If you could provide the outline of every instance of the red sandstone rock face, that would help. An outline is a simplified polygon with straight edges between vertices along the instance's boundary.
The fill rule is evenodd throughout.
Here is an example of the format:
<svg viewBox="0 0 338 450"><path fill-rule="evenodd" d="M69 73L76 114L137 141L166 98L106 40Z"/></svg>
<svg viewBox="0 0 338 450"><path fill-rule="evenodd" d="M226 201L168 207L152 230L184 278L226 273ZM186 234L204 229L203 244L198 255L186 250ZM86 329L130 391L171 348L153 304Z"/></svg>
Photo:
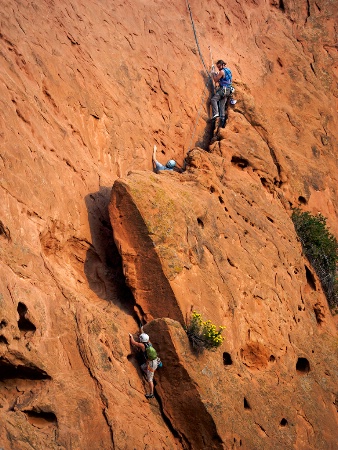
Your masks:
<svg viewBox="0 0 338 450"><path fill-rule="evenodd" d="M183 175L167 173L152 175L146 172L135 172L114 184L110 208L115 237L123 259L126 279L133 290L138 309L144 313L146 320L163 317L163 309L167 308L167 317L174 317L177 305L185 318L195 309L214 323L226 325L226 341L219 351L197 358L193 357L183 330L174 323L169 332L150 322L150 333L161 352L167 372L160 373L159 393L166 414L179 434L183 444L203 449L203 436L212 448L230 448L235 438L248 448L276 447L321 448L323 442L331 446L337 436L337 419L335 410L336 360L335 328L318 280L307 262L301 255L301 249L285 204L278 189L273 193L267 190L258 173L248 166L238 167L220 156L196 150L189 155L189 168ZM195 427L202 430L206 420L212 439L205 430L197 437ZM167 351L173 346L176 354L166 359ZM228 353L232 363L225 366L223 360ZM195 420L186 422L183 418L193 416ZM177 358L180 369L177 376ZM202 404L196 406L197 397Z"/></svg>
<svg viewBox="0 0 338 450"><path fill-rule="evenodd" d="M1 138L0 165L0 448L17 450L35 448L96 449L171 448L329 448L338 439L335 404L337 337L319 282L302 255L289 216L289 204L324 214L337 237L337 108L335 32L336 8L332 2L239 2L191 4L202 53L208 64L209 45L215 58L225 58L234 74L237 103L230 113L226 128L215 134L207 118L205 81L185 2L93 2L37 1L28 4L10 0L1 4L0 57ZM144 386L128 342L128 331L136 331L138 316L150 321L149 332L160 350L165 368L158 372L157 401L144 401ZM216 323L227 325L226 341L218 352L194 358L180 325L193 306ZM197 146L209 151L193 150L188 171L182 175L150 173L153 142L158 143L160 161L174 157L181 163L188 149ZM114 234L122 259L114 243L108 213L111 186L117 178L110 208ZM223 352L231 354L232 365L223 365Z"/></svg>

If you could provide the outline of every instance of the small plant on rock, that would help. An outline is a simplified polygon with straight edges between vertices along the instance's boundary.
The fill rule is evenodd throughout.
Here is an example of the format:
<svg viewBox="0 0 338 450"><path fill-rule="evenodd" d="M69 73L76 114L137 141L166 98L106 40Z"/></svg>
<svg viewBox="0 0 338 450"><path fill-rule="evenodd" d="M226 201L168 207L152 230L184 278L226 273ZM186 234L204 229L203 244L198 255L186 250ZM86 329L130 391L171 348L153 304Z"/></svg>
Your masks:
<svg viewBox="0 0 338 450"><path fill-rule="evenodd" d="M225 327L223 326L219 326L217 331L216 325L212 324L210 320L204 321L203 320L201 315L194 310L191 317L186 327L186 332L194 350L200 353L205 349L210 350L215 350L221 345L224 340L224 338L221 334Z"/></svg>
<svg viewBox="0 0 338 450"><path fill-rule="evenodd" d="M335 237L329 231L326 225L326 218L320 214L314 216L308 212L303 212L297 208L292 212L292 220L306 256L316 272L332 310L338 310L338 284L337 275L338 253L338 243Z"/></svg>

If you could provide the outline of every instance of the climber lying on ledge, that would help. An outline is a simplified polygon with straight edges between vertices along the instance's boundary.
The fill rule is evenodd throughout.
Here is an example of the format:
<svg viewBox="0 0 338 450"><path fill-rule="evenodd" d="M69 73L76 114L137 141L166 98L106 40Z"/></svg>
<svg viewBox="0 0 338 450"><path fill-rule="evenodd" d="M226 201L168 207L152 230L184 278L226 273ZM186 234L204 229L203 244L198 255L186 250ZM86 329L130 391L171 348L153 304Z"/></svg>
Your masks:
<svg viewBox="0 0 338 450"><path fill-rule="evenodd" d="M177 165L176 161L172 159L167 162L165 166L160 163L156 160L156 154L157 148L155 144L154 146L152 160L153 163L153 167L155 171L156 172L164 170L175 171L180 173L184 170L175 166L178 166Z"/></svg>

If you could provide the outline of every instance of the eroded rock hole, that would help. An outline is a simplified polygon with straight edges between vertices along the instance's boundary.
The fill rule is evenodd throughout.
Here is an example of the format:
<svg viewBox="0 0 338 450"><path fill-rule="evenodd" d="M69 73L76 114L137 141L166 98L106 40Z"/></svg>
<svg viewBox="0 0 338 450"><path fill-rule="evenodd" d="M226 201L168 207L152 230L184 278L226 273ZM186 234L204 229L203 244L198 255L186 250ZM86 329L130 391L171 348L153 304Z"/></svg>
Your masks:
<svg viewBox="0 0 338 450"><path fill-rule="evenodd" d="M315 315L317 323L320 325L323 323L325 316L323 312L322 306L318 303L316 303L313 308Z"/></svg>
<svg viewBox="0 0 338 450"><path fill-rule="evenodd" d="M298 198L299 203L306 205L307 204L307 200L304 198L306 197L300 196Z"/></svg>
<svg viewBox="0 0 338 450"><path fill-rule="evenodd" d="M269 360L269 362L275 362L276 360L276 359L274 355L270 355Z"/></svg>
<svg viewBox="0 0 338 450"><path fill-rule="evenodd" d="M1 335L0 338L0 343L4 343L4 344L8 345L9 343L5 336Z"/></svg>
<svg viewBox="0 0 338 450"><path fill-rule="evenodd" d="M51 412L37 411L27 410L23 410L27 417L28 422L35 426L39 428L47 426L51 424L57 424L57 418L55 414Z"/></svg>
<svg viewBox="0 0 338 450"><path fill-rule="evenodd" d="M288 421L284 418L280 421L280 426L284 427L288 425Z"/></svg>
<svg viewBox="0 0 338 450"><path fill-rule="evenodd" d="M267 216L267 219L272 223L274 223L274 220L271 218Z"/></svg>
<svg viewBox="0 0 338 450"><path fill-rule="evenodd" d="M227 258L227 260L230 266L235 267L236 267L236 266L231 259Z"/></svg>
<svg viewBox="0 0 338 450"><path fill-rule="evenodd" d="M267 178L262 177L260 178L261 184L265 187L269 186L268 185L268 183L266 179Z"/></svg>
<svg viewBox="0 0 338 450"><path fill-rule="evenodd" d="M35 332L36 331L36 327L35 326L30 320L26 318L26 315L28 310L25 304L20 302L18 304L17 310L19 314L19 318L18 325L19 329L24 332L29 331Z"/></svg>
<svg viewBox="0 0 338 450"><path fill-rule="evenodd" d="M3 358L0 358L0 380L11 379L17 379L15 378L23 379L36 380L51 379L51 377L44 371L35 366L29 366L19 365L15 366L8 361Z"/></svg>
<svg viewBox="0 0 338 450"><path fill-rule="evenodd" d="M197 218L197 222L200 227L203 228L204 228L204 225L203 221L199 218Z"/></svg>
<svg viewBox="0 0 338 450"><path fill-rule="evenodd" d="M283 0L279 0L279 9L283 12L285 12L285 8Z"/></svg>
<svg viewBox="0 0 338 450"><path fill-rule="evenodd" d="M298 373L300 373L304 374L309 372L310 370L310 366L309 361L305 358L303 357L299 357L296 364L296 369Z"/></svg>
<svg viewBox="0 0 338 450"><path fill-rule="evenodd" d="M0 221L0 235L4 236L8 241L11 241L11 238L9 229L6 227L4 225L2 221Z"/></svg>
<svg viewBox="0 0 338 450"><path fill-rule="evenodd" d="M215 191L215 189L212 185L209 190L211 192L209 193L214 193Z"/></svg>
<svg viewBox="0 0 338 450"><path fill-rule="evenodd" d="M222 197L220 195L218 198L220 203L223 204L224 204L224 201Z"/></svg>
<svg viewBox="0 0 338 450"><path fill-rule="evenodd" d="M8 323L4 318L0 323L0 329L1 329L7 326L8 324Z"/></svg>
<svg viewBox="0 0 338 450"><path fill-rule="evenodd" d="M231 366L233 362L231 356L228 352L224 352L223 355L223 361L224 365L229 366L230 364Z"/></svg>
<svg viewBox="0 0 338 450"><path fill-rule="evenodd" d="M251 408L246 398L244 396L244 409L249 410L251 410Z"/></svg>
<svg viewBox="0 0 338 450"><path fill-rule="evenodd" d="M310 287L314 290L316 291L316 285L315 278L313 274L307 266L305 266L306 276L307 282Z"/></svg>
<svg viewBox="0 0 338 450"><path fill-rule="evenodd" d="M242 169L243 169L249 166L249 161L246 159L241 157L235 156L233 156L231 160L231 163Z"/></svg>
<svg viewBox="0 0 338 450"><path fill-rule="evenodd" d="M338 396L333 403L335 406L338 413Z"/></svg>

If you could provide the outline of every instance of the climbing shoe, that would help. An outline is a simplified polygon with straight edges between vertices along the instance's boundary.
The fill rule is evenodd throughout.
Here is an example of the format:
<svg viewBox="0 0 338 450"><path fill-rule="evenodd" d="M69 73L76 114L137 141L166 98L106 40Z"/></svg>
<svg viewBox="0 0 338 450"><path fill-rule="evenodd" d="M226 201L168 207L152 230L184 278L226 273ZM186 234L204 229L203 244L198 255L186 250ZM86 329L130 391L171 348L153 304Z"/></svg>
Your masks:
<svg viewBox="0 0 338 450"><path fill-rule="evenodd" d="M237 102L237 100L233 99L231 99L230 102L231 105L235 105Z"/></svg>
<svg viewBox="0 0 338 450"><path fill-rule="evenodd" d="M145 394L145 396L147 399L151 399L155 397L154 396L153 394Z"/></svg>
<svg viewBox="0 0 338 450"><path fill-rule="evenodd" d="M212 121L213 120L219 117L219 114L218 113L216 114L212 117Z"/></svg>

